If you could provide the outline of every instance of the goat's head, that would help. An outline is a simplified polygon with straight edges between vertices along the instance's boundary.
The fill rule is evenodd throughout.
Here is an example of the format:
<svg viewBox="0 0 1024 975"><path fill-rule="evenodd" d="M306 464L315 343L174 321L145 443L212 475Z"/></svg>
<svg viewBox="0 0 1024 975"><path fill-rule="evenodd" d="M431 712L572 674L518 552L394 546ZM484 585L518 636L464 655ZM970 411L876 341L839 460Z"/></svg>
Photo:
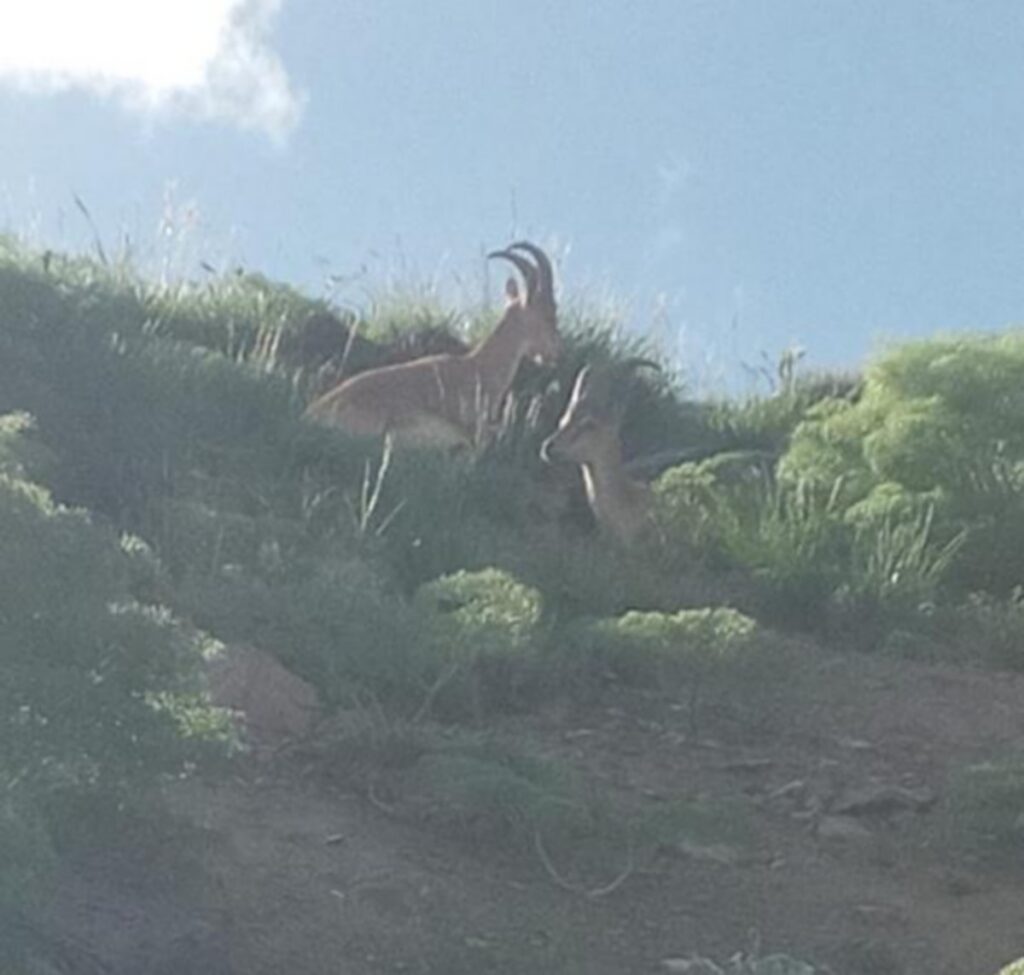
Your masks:
<svg viewBox="0 0 1024 975"><path fill-rule="evenodd" d="M562 343L557 331L557 310L555 298L552 266L546 254L537 246L524 240L510 245L505 249L489 253L488 258L501 258L511 263L521 273L525 287L525 293L521 292L515 278L509 277L506 286L506 318L513 317L517 320L525 340L524 355L541 364L550 364L558 358L562 348ZM524 254L534 258L532 263Z"/></svg>
<svg viewBox="0 0 1024 975"><path fill-rule="evenodd" d="M643 367L658 369L657 363L635 357L611 367L584 365L577 373L569 400L556 429L542 444L541 455L545 461L563 460L592 465L618 462L621 453L620 428L628 405L630 382L634 370Z"/></svg>

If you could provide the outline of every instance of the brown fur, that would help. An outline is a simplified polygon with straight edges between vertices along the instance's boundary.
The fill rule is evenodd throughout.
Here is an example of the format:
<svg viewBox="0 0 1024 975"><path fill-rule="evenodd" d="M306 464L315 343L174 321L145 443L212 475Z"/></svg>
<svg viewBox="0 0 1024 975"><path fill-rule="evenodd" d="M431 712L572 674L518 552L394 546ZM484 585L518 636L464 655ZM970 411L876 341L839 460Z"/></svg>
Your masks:
<svg viewBox="0 0 1024 975"><path fill-rule="evenodd" d="M631 477L625 469L619 432L621 410L615 409L609 401L608 376L594 376L590 366L585 366L578 374L568 403L555 432L543 442L541 453L545 460L568 460L580 465L588 502L600 528L624 546L630 547L649 534L653 527L653 495L648 485Z"/></svg>
<svg viewBox="0 0 1024 975"><path fill-rule="evenodd" d="M305 416L323 424L338 427L353 435L393 435L399 442L446 446L476 445L487 439L523 358L551 361L560 353L556 308L550 284L550 267L545 256L530 244L511 245L529 252L544 266L541 276L522 257L507 250L495 254L510 260L525 273L527 286L525 298L511 279L506 289L508 298L505 313L492 334L468 353L435 355L363 372L348 379L310 404Z"/></svg>

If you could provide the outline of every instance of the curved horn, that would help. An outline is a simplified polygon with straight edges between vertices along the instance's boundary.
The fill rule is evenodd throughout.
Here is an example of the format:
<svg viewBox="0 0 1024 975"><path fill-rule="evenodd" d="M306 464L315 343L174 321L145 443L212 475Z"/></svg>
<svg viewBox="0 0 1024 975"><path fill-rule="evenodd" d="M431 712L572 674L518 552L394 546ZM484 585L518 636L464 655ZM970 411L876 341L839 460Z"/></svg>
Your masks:
<svg viewBox="0 0 1024 975"><path fill-rule="evenodd" d="M574 405L585 398L589 408L601 412L607 411L613 401L613 389L612 378L607 367L588 363L580 368L575 379L569 402Z"/></svg>
<svg viewBox="0 0 1024 975"><path fill-rule="evenodd" d="M526 284L527 301L536 293L538 286L538 270L521 256L506 249L491 252L487 254L488 259L501 258L510 262L520 271Z"/></svg>
<svg viewBox="0 0 1024 975"><path fill-rule="evenodd" d="M537 263L537 270L540 276L541 294L544 299L554 304L554 290L553 271L550 261L544 251L535 245L527 241L519 241L509 245L509 250L521 250L531 255Z"/></svg>
<svg viewBox="0 0 1024 975"><path fill-rule="evenodd" d="M570 394L570 402L577 400L583 392L592 382L593 368L591 364L585 364L579 368L574 378Z"/></svg>
<svg viewBox="0 0 1024 975"><path fill-rule="evenodd" d="M615 367L616 374L625 376L637 369L642 368L650 368L660 373L662 370L661 364L653 360L642 357L632 357L621 361Z"/></svg>

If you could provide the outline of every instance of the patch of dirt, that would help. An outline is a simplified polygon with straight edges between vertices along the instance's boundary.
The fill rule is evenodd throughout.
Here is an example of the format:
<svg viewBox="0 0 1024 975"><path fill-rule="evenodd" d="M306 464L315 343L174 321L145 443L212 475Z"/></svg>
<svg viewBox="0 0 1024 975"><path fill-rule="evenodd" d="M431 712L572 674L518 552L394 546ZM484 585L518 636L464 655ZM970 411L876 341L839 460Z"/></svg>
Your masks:
<svg viewBox="0 0 1024 975"><path fill-rule="evenodd" d="M186 828L178 842L182 869L165 869L176 851L116 861L106 856L69 867L48 916L65 939L112 973L174 972L316 975L535 973L657 973L663 960L698 953L723 960L758 940L762 951L784 951L848 975L988 975L1024 951L1024 869L987 870L948 849L935 819L953 769L1024 741L1024 677L864 658L834 658L802 649L791 681L767 694L757 717L709 708L695 734L686 708L664 696L612 689L592 703L504 721L501 730L539 742L547 752L582 768L622 802L655 804L680 799L739 799L751 809L752 841L738 851L685 845L652 851L622 885L604 897L589 897L557 887L533 850L479 849L342 788L294 751L239 765L234 778L177 782L167 790L166 805ZM622 869L616 860L599 876L575 879L589 888L605 883ZM887 812L852 817L848 809L873 797Z"/></svg>

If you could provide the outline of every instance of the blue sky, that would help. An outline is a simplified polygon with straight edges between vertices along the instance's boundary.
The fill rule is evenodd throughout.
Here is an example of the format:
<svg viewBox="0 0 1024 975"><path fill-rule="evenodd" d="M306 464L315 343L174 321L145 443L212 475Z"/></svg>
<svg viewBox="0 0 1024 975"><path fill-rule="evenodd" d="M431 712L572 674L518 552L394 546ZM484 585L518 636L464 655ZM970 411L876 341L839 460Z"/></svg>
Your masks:
<svg viewBox="0 0 1024 975"><path fill-rule="evenodd" d="M321 294L328 275L363 276L334 292L339 301L357 303L395 268L477 298L481 290L480 250L526 234L560 253L566 292L623 301L633 327L648 332L705 383L799 342L813 365L857 364L878 341L955 329L993 329L1024 320L1024 4L999 0L567 0L505 4L480 0L148 0L34 0L31 14L0 11L0 15L0 224L46 243L80 248L91 238L73 194L85 201L110 251L126 232L139 248L157 247L157 227L170 199L174 221L195 226L177 269L198 274L198 260L239 263Z"/></svg>

